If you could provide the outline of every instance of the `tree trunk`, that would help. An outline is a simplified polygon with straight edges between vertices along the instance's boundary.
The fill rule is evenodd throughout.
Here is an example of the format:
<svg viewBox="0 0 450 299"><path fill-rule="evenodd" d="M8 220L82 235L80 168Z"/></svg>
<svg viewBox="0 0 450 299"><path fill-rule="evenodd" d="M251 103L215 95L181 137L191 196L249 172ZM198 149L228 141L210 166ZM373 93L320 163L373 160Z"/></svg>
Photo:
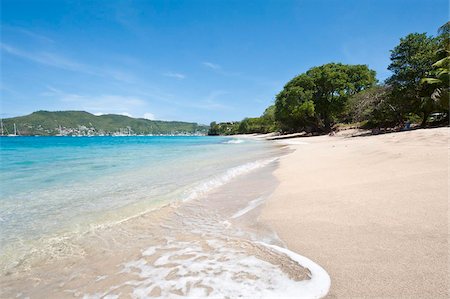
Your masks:
<svg viewBox="0 0 450 299"><path fill-rule="evenodd" d="M331 121L329 119L325 119L325 132L327 132L327 133L331 131Z"/></svg>
<svg viewBox="0 0 450 299"><path fill-rule="evenodd" d="M323 117L324 125L324 129L326 133L327 131L327 133L331 131L331 120L328 114L324 114Z"/></svg>
<svg viewBox="0 0 450 299"><path fill-rule="evenodd" d="M427 120L430 114L429 112L423 112L423 118L420 126L423 127L427 126L426 125Z"/></svg>

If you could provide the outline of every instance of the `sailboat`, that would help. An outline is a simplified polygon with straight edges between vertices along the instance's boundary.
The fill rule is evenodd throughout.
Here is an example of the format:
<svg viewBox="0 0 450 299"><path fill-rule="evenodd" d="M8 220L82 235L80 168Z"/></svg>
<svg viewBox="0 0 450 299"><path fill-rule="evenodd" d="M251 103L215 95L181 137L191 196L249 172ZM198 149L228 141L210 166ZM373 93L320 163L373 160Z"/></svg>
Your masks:
<svg viewBox="0 0 450 299"><path fill-rule="evenodd" d="M14 137L19 136L17 134L17 130L15 122L13 126L14 126L14 133L13 134L9 134L6 136L10 137Z"/></svg>
<svg viewBox="0 0 450 299"><path fill-rule="evenodd" d="M60 124L59 127L59 133L55 135L58 136L63 136L62 132L62 128Z"/></svg>

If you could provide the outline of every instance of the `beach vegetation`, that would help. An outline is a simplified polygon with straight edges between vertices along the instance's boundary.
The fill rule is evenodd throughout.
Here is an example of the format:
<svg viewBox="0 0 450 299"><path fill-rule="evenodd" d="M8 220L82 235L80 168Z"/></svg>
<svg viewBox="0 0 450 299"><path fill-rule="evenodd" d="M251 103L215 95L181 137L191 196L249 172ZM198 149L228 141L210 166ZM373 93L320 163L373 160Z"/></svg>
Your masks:
<svg viewBox="0 0 450 299"><path fill-rule="evenodd" d="M208 135L232 135L239 134L268 133L278 131L278 125L275 119L275 106L271 104L264 112L260 117L246 118L241 121L227 122L218 123L214 122L211 123L209 128Z"/></svg>
<svg viewBox="0 0 450 299"><path fill-rule="evenodd" d="M373 86L376 82L375 75L375 71L371 70L365 65L347 65L339 63L329 63L321 66L314 67L294 78L286 84L282 91L276 96L275 105L276 109L275 113L276 121L280 123L280 128L284 131L290 132L302 130L327 131L331 130L333 124L344 119L346 116L345 109L350 98L357 93Z"/></svg>
<svg viewBox="0 0 450 299"><path fill-rule="evenodd" d="M311 68L305 72L291 79L275 97L274 104L267 108L262 116L254 118L246 118L239 122L214 124L209 130L212 135L221 135L276 132L289 133L302 131L324 133L337 128L357 124L363 128L402 128L406 122L425 126L430 120L436 124L448 124L449 111L450 21L439 28L437 37L430 36L425 33L412 33L401 38L399 44L391 50L389 69L393 74L382 83L376 81L375 72L366 65L350 65L339 63L329 63Z"/></svg>
<svg viewBox="0 0 450 299"><path fill-rule="evenodd" d="M432 69L427 73L426 77L421 80L421 82L423 92L423 96L427 98L435 111L444 112L448 118L449 110L449 84L450 80L449 76L450 68L450 22L448 22L439 28L438 44L439 46L436 55L436 60L432 65Z"/></svg>
<svg viewBox="0 0 450 299"><path fill-rule="evenodd" d="M433 68L433 64L436 60L436 53L438 49L438 39L423 33L412 33L400 39L400 43L391 51L391 63L387 69L393 72L392 76L387 79L385 83L392 87L391 96L393 103L399 111L401 120L403 120L407 114L412 113L419 114L422 118L422 125L425 125L427 118L435 108L435 101L431 98L430 93L426 91L427 87L422 81Z"/></svg>
<svg viewBox="0 0 450 299"><path fill-rule="evenodd" d="M310 77L305 74L303 74L296 77L286 84L283 90L276 96L274 113L275 119L280 125L280 130L288 132L297 131L309 125L312 125L316 123L315 114L315 107L312 100L313 96L314 83Z"/></svg>
<svg viewBox="0 0 450 299"><path fill-rule="evenodd" d="M376 85L372 87L355 94L349 99L347 109L350 119L354 121L363 124L361 127L371 128L381 126L385 127L394 125L400 121L400 114L396 106L392 104L390 100L391 88L387 85L381 84L383 85Z"/></svg>
<svg viewBox="0 0 450 299"><path fill-rule="evenodd" d="M239 126L240 122L225 122L219 123L215 122L211 122L210 127L208 131L208 135L212 136L219 135L232 135L239 134Z"/></svg>

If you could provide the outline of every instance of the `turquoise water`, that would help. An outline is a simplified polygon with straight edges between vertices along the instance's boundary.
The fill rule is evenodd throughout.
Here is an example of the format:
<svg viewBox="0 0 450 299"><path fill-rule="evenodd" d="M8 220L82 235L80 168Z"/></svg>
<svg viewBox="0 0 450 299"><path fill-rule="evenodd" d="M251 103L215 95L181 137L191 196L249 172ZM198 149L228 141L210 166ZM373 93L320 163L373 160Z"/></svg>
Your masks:
<svg viewBox="0 0 450 299"><path fill-rule="evenodd" d="M271 143L246 139L234 139L222 137L153 137L0 137L0 221L1 225L0 250L26 250L27 242L66 233L80 233L94 227L116 222L168 203L196 198L240 175L267 164L278 152Z"/></svg>
<svg viewBox="0 0 450 299"><path fill-rule="evenodd" d="M329 275L312 261L285 248L279 247L282 243L268 226L257 221L259 209L277 183L271 175L278 157L286 152L273 143L245 138L197 137L1 137L0 144L0 298L52 297L115 298L128 294L132 297L150 297L154 290L163 297L203 298L208 297L258 297L263 298L292 297L319 298L327 293L330 283ZM310 279L299 280L305 270L306 266L311 274Z"/></svg>

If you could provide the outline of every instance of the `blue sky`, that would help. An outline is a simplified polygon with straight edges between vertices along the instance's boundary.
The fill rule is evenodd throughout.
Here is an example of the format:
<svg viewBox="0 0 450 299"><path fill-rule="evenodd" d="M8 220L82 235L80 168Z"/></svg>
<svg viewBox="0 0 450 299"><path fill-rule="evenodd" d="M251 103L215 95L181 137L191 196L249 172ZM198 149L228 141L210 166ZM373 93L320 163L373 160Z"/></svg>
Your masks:
<svg viewBox="0 0 450 299"><path fill-rule="evenodd" d="M2 0L1 39L1 118L26 114L39 110L84 110L94 113L115 113L155 119L193 121L207 124L212 121L239 120L247 116L259 116L272 101L288 80L314 66L330 62L339 62L351 64L367 64L376 71L379 81L388 77L389 51L398 44L400 38L412 32L427 32L435 36L438 27L448 20L448 2L439 0L427 1L402 0L380 1L359 0L263 1L222 1L218 0L164 1L126 1Z"/></svg>

